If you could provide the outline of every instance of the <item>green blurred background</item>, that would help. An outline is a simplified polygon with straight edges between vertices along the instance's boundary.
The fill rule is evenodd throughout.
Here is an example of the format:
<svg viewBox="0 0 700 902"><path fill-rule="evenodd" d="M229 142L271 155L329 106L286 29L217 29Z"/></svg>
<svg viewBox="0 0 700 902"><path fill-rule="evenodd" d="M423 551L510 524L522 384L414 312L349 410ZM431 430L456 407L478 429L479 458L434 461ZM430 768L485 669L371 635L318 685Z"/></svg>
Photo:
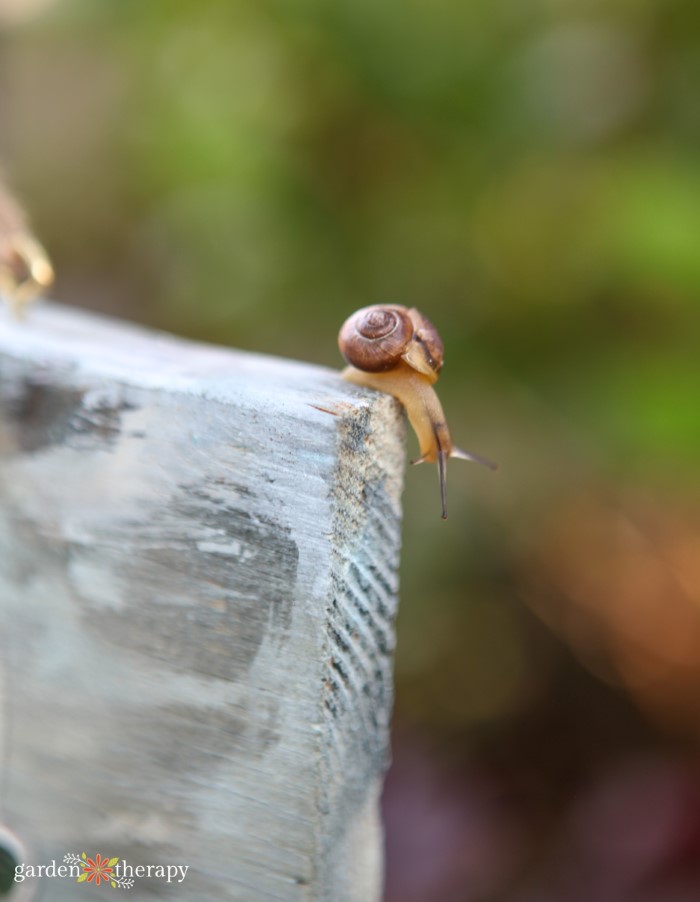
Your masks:
<svg viewBox="0 0 700 902"><path fill-rule="evenodd" d="M393 769L385 791L390 902L558 902L683 902L700 899L700 469L700 367L698 363L700 252L700 6L692 0L333 0L139 0L0 0L0 156L57 268L56 298L208 341L340 367L335 335L342 320L358 306L385 301L417 306L439 326L447 348L440 393L457 443L500 461L499 474L455 462L449 471L450 520L441 523L434 467L407 472Z"/></svg>

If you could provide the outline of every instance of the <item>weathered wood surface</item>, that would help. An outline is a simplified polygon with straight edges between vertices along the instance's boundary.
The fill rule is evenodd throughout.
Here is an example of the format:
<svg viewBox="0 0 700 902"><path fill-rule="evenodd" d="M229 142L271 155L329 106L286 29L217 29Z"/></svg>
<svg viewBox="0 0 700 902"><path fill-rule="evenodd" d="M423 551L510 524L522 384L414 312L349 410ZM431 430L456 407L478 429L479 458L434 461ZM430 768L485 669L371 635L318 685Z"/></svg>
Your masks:
<svg viewBox="0 0 700 902"><path fill-rule="evenodd" d="M317 900L371 902L381 897L381 833L377 802L387 761L403 459L401 417L392 398L352 388L326 369L186 342L70 309L41 303L22 324L0 316L0 754L0 818L27 846L28 862L45 864L70 852L119 856L131 864L189 864L183 884L139 879L130 897L205 900ZM59 902L93 891L68 879L40 879L21 884Z"/></svg>

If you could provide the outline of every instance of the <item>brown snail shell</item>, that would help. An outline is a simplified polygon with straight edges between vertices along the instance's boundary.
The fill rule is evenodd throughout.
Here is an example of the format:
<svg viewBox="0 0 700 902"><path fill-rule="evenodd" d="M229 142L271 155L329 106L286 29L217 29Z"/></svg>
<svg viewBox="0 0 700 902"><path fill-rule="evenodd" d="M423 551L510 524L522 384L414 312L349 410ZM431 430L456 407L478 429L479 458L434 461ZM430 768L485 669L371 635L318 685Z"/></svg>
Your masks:
<svg viewBox="0 0 700 902"><path fill-rule="evenodd" d="M434 381L443 365L444 350L442 342L437 331L430 321L414 308L397 305L375 305L360 309L347 319L341 328L338 340L340 350L347 362L358 369L367 372L384 372L393 368L402 360Z"/></svg>

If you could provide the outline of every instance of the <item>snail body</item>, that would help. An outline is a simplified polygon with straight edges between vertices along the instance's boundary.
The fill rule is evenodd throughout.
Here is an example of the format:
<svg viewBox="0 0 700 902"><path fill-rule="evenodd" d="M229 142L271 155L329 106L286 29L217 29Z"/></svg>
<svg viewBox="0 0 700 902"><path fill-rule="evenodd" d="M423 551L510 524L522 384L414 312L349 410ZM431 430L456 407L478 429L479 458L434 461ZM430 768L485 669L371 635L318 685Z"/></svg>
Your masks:
<svg viewBox="0 0 700 902"><path fill-rule="evenodd" d="M446 461L450 456L474 461L495 469L495 465L487 460L458 448L453 443L441 404L433 387L443 366L444 348L439 335L433 324L416 309L397 305L377 305L362 308L348 318L341 328L338 339L339 348L348 364L341 376L352 383L391 394L402 403L419 442L420 456L413 464L425 462L437 463L440 482L443 520L447 518L446 495Z"/></svg>

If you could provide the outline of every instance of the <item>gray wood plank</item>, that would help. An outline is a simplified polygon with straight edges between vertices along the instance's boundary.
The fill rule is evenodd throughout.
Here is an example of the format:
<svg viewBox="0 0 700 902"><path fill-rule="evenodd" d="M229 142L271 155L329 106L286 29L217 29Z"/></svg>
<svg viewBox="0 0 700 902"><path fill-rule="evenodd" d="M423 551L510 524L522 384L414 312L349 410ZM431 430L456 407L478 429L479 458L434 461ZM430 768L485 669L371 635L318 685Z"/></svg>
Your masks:
<svg viewBox="0 0 700 902"><path fill-rule="evenodd" d="M133 898L174 897L201 900L320 900L369 902L380 897L382 861L378 798L388 757L403 462L403 427L398 405L390 397L358 390L323 368L197 344L44 302L21 324L0 316L0 754L0 819L26 844L29 863L46 864L70 852L118 856L131 865L190 865L182 885L144 878L131 891ZM23 883L56 900L75 899L78 889L72 879L44 878Z"/></svg>

